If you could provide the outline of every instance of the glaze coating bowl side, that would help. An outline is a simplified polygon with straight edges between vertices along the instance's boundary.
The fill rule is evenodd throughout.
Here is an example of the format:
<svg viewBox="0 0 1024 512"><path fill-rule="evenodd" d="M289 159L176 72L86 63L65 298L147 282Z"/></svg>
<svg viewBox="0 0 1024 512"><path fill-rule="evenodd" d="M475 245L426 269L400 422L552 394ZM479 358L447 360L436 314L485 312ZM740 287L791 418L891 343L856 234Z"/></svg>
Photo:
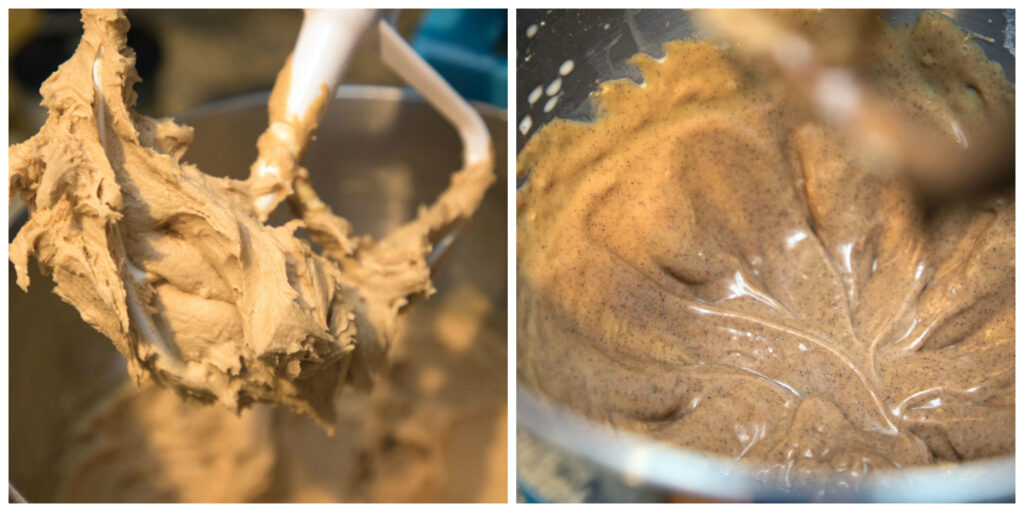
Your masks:
<svg viewBox="0 0 1024 512"><path fill-rule="evenodd" d="M818 499L812 491L787 493L763 485L737 461L680 448L606 427L552 402L520 381L517 387L517 421L523 437L544 443L537 451L557 451L572 462L564 467L583 467L575 481L591 489L544 493L544 489L572 488L573 482L560 486L541 485L519 470L520 489L534 491L528 500L557 501L593 494L594 486L617 491L598 495L601 500L664 499L665 495L700 500L797 501ZM517 16L517 96L516 100L517 152L545 124L556 118L591 121L595 112L589 95L601 81L626 78L641 82L640 70L626 61L639 52L657 58L664 55L663 42L704 35L684 10L519 10ZM1014 501L1015 465L1012 455L955 465L924 467L877 473L865 480L861 488L834 498L846 501L939 502ZM940 11L966 30L984 37L976 40L988 57L1002 65L1009 81L1015 81L1015 10L965 9ZM880 12L889 23L912 23L922 10L891 10ZM520 450L519 465L542 460ZM654 493L623 489L646 487L658 490ZM529 178L518 177L521 186ZM551 474L543 470L535 474Z"/></svg>

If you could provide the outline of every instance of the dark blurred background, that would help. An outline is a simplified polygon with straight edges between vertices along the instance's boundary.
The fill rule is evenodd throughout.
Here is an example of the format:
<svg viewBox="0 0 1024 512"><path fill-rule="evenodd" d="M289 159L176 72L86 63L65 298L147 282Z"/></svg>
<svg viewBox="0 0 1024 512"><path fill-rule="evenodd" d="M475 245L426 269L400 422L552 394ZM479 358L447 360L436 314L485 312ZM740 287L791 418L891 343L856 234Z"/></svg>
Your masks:
<svg viewBox="0 0 1024 512"><path fill-rule="evenodd" d="M197 105L243 93L269 90L295 42L302 20L302 10L236 10L230 9L188 10L132 9L125 12L132 26L127 41L137 54L137 67L143 81L137 86L140 112L153 116L174 115ZM398 14L397 29L464 97L505 108L507 93L507 16L505 10L408 10ZM40 105L39 85L73 53L83 32L78 10L23 9L9 11L10 73L9 142L18 143L35 133L45 120L46 112ZM380 62L376 55L364 45L357 52L342 82L348 83L404 85L401 79Z"/></svg>

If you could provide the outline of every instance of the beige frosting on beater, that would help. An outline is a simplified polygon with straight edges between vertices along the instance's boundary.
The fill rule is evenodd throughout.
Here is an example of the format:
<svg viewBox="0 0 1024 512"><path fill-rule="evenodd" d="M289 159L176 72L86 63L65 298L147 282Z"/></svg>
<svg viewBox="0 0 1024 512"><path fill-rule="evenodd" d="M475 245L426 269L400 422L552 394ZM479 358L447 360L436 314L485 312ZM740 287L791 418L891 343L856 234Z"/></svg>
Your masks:
<svg viewBox="0 0 1024 512"><path fill-rule="evenodd" d="M598 95L601 115L595 123L551 122L531 139L518 157L518 173L528 178L518 194L518 369L523 380L553 399L597 421L683 447L748 461L750 468L783 487L826 482L839 489L876 470L963 461L1014 453L1014 201L1011 187L927 209L901 174L865 172L866 158L836 129L821 121L805 99L766 70L702 41L668 42L663 61L640 55L633 59L643 73L643 87L628 80L604 83ZM890 27L877 18L870 27L877 33L852 65L874 93L928 134L956 148L959 136L975 142L989 124L1013 126L1014 90L998 67L954 25L937 14L925 14L912 26ZM798 13L792 25L824 48L847 27L844 13Z"/></svg>
<svg viewBox="0 0 1024 512"><path fill-rule="evenodd" d="M83 11L84 34L75 54L44 83L41 91L50 116L38 135L10 149L11 193L21 191L31 215L9 248L21 288L28 289L27 260L34 254L45 273L52 273L59 297L76 307L84 320L109 338L128 361L129 372L137 381L147 377L203 402L219 401L235 412L257 401L281 403L312 416L327 429L333 428L335 393L340 383L365 378L380 363L394 334L397 315L412 297L433 293L427 259L434 239L473 213L493 179L489 163L455 173L451 186L433 206L422 209L416 219L380 241L351 236L346 223L316 198L305 170L297 167L292 205L301 218L277 227L264 224L252 205L266 187L257 179L242 181L212 177L181 160L192 138L192 130L167 119L152 119L134 111L135 55L126 45L127 19L118 11ZM309 230L314 241L324 247L325 258L293 234L301 227ZM315 113L302 118L307 135L315 130ZM279 79L273 97L280 99L288 83Z"/></svg>

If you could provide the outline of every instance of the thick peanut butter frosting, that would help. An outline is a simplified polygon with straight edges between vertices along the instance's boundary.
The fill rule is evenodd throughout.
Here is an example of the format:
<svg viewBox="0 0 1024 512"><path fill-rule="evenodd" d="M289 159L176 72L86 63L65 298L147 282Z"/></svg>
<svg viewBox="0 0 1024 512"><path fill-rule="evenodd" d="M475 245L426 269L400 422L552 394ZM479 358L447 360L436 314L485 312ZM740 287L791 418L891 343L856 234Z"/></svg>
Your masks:
<svg viewBox="0 0 1024 512"><path fill-rule="evenodd" d="M803 93L735 51L702 40L668 42L663 60L637 54L643 84L626 80L602 83L596 97L600 115L593 124L559 120L546 125L520 152L517 218L518 318L518 372L525 382L552 399L596 421L682 447L734 458L784 488L823 481L848 484L875 470L964 461L1014 453L1015 356L1014 333L1014 200L1012 186L936 203L922 199L910 176L866 154L848 131L823 118ZM891 27L879 19L869 23L872 37L858 41L857 58L845 62L881 105L954 150L980 141L992 126L1013 126L1015 88L967 35L939 14L923 14L914 25ZM817 48L834 48L843 14L795 14L791 26ZM966 162L958 173L982 172Z"/></svg>
<svg viewBox="0 0 1024 512"><path fill-rule="evenodd" d="M194 133L170 119L154 119L134 111L135 55L126 45L127 19L117 10L83 11L84 34L76 51L42 86L43 104L50 114L38 135L9 149L11 193L21 192L31 216L9 247L22 289L29 287L27 266L34 255L44 273L53 275L56 294L79 310L83 320L108 337L127 360L130 374L138 381L150 380L202 402L219 402L236 412L258 401L284 404L313 417L327 429L334 429L336 392L341 383L366 380L383 358L395 334L397 318L412 298L433 293L427 257L435 240L473 213L493 179L490 162L454 173L451 185L432 206L421 208L416 218L381 240L353 235L349 224L318 199L305 169L294 165L279 173L280 183L269 183L265 174L244 181L212 177L182 159ZM328 93L301 118L283 118L289 67L284 67L270 100L271 132L291 131L309 139ZM267 212L254 206L270 191L276 203L287 198L298 218L278 227L263 223ZM295 163L303 156L293 141L267 136L260 140L260 152ZM305 229L322 251L295 233Z"/></svg>

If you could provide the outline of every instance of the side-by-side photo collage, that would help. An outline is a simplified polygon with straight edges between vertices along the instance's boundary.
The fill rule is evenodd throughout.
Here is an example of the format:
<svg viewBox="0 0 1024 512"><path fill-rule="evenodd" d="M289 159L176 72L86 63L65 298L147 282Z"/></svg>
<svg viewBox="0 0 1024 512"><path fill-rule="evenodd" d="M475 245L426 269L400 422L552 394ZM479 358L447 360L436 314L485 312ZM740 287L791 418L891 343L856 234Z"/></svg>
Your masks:
<svg viewBox="0 0 1024 512"><path fill-rule="evenodd" d="M386 9L356 3L311 6L153 5L118 8L8 7L8 268L6 378L8 504L226 504L439 507L609 504L748 507L783 503L935 505L1016 502L1015 9L668 6L640 9L607 3L548 8L486 1L474 6Z"/></svg>

